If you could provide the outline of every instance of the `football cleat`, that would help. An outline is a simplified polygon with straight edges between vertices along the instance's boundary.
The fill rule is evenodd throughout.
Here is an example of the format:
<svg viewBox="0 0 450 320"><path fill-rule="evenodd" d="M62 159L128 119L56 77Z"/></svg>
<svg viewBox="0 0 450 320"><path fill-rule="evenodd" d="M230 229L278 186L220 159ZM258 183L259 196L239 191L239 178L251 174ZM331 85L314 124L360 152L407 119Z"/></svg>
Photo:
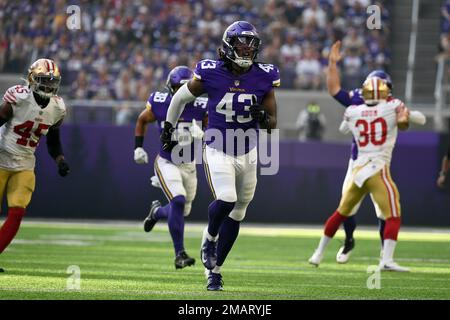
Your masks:
<svg viewBox="0 0 450 320"><path fill-rule="evenodd" d="M411 270L408 268L402 267L393 261L386 261L388 262L382 261L379 266L379 270L382 271L387 271L404 272L408 272Z"/></svg>
<svg viewBox="0 0 450 320"><path fill-rule="evenodd" d="M336 259L337 263L343 264L347 263L350 257L352 251L355 245L355 243L354 239L351 239L347 240L346 238L344 245L339 250L336 256Z"/></svg>
<svg viewBox="0 0 450 320"><path fill-rule="evenodd" d="M220 273L214 273L211 271L210 271L208 276L207 285L207 290L210 291L222 291L223 289L223 282L222 277Z"/></svg>
<svg viewBox="0 0 450 320"><path fill-rule="evenodd" d="M177 269L181 269L185 267L194 265L195 263L195 259L188 256L186 252L185 251L181 251L176 257L174 262L176 270Z"/></svg>
<svg viewBox="0 0 450 320"><path fill-rule="evenodd" d="M2 273L6 271L2 268L0 268L0 273Z"/></svg>
<svg viewBox="0 0 450 320"><path fill-rule="evenodd" d="M144 231L146 232L150 232L153 228L154 226L157 222L158 221L154 216L158 208L159 209L161 207L161 203L157 200L155 200L154 202L153 200L149 213L149 215L145 218L144 223Z"/></svg>
<svg viewBox="0 0 450 320"><path fill-rule="evenodd" d="M317 250L316 250L309 260L307 261L311 264L317 267L319 266L323 258L323 254L319 254Z"/></svg>
<svg viewBox="0 0 450 320"><path fill-rule="evenodd" d="M210 270L214 268L216 266L217 260L217 241L209 241L207 238L207 227L206 227L203 232L202 242L201 247L201 251L200 253L202 262L206 269Z"/></svg>

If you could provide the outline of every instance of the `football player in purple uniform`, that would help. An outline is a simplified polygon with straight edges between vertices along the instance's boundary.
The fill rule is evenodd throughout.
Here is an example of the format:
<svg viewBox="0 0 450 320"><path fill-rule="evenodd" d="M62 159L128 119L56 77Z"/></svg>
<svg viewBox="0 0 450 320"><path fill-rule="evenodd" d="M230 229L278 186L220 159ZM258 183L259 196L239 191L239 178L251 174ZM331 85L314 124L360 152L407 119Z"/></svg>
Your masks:
<svg viewBox="0 0 450 320"><path fill-rule="evenodd" d="M338 41L333 44L330 51L327 78L327 86L329 94L342 105L346 108L352 105L358 105L365 104L361 93L362 89L360 88L349 91L343 90L341 87L337 63L341 60L340 47L342 42ZM348 262L351 252L355 245L353 234L356 227L356 222L354 216L362 203L358 203L354 208L350 216L343 222L346 237L344 244L339 250L336 257L337 263L344 263ZM358 146L353 138L351 149L351 155L347 172L343 185L342 193L350 182L350 178L352 171L352 162L358 158ZM375 77L384 80L391 91L387 101L394 99L392 95L392 82L390 77L384 70L375 70L368 75L367 79ZM381 253L383 248L385 221L381 211L371 195L371 198L374 205L379 222L379 233L381 241ZM411 122L423 125L425 122L425 117L419 111L411 111ZM341 126L345 125L345 121Z"/></svg>
<svg viewBox="0 0 450 320"><path fill-rule="evenodd" d="M195 197L197 185L196 168L194 158L195 139L201 141L204 132L197 123L201 124L205 119L207 98L199 97L193 102L188 104L177 122L178 134L175 144L179 144L178 154L174 156L168 151L163 149L161 144L159 153L154 161L154 171L160 186L169 202L165 207L157 200L153 201L148 217L144 221L144 231L150 232L159 219L167 219L170 233L172 238L175 251L175 267L178 269L193 265L196 261L186 253L184 246L184 218L190 214L192 203ZM185 66L178 66L169 73L166 84L168 92L153 92L147 102L146 109L139 115L135 130L135 144L134 159L136 163L141 164L148 163L148 156L143 147L143 140L149 123L157 121L161 133L172 96L181 86L192 78L194 72Z"/></svg>
<svg viewBox="0 0 450 320"><path fill-rule="evenodd" d="M223 35L222 46L219 50L219 60L203 60L198 63L194 73L194 78L180 88L172 99L161 138L166 149L170 150L173 144L171 139L173 128L186 104L203 94L208 94L208 128L205 133L204 164L207 178L215 200L208 206L208 224L203 233L201 248L201 258L208 274L207 290L223 290L221 268L239 233L240 223L244 218L248 206L254 195L257 179L257 129L275 129L277 120L275 92L273 88L280 85L279 70L275 65L255 62L261 42L255 27L246 21L238 21L228 26Z"/></svg>

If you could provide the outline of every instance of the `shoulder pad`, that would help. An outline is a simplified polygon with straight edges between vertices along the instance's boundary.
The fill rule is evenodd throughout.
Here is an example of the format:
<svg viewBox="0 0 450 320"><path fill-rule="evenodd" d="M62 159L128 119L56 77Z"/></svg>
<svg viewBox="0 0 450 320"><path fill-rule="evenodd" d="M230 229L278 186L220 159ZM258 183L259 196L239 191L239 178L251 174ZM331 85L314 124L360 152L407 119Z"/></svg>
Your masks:
<svg viewBox="0 0 450 320"><path fill-rule="evenodd" d="M28 87L21 85L18 85L8 88L3 96L3 100L13 105L17 105L20 101L24 100L28 97L31 92L31 91Z"/></svg>
<svg viewBox="0 0 450 320"><path fill-rule="evenodd" d="M170 93L168 92L162 92L156 91L151 94L148 100L148 102L150 105L154 105L156 103L163 103L170 102L171 98L170 97Z"/></svg>
<svg viewBox="0 0 450 320"><path fill-rule="evenodd" d="M61 118L65 117L66 113L66 108L65 104L64 99L58 96L55 96L51 98L55 104L55 109L57 109L60 117Z"/></svg>
<svg viewBox="0 0 450 320"><path fill-rule="evenodd" d="M281 83L280 80L280 73L278 67L272 64L271 64L256 62L256 66L265 73L271 83L273 87L279 87Z"/></svg>
<svg viewBox="0 0 450 320"><path fill-rule="evenodd" d="M198 62L194 70L194 79L199 80L204 80L207 76L208 72L212 71L210 70L215 70L221 62L222 61L213 60L209 59L205 59Z"/></svg>

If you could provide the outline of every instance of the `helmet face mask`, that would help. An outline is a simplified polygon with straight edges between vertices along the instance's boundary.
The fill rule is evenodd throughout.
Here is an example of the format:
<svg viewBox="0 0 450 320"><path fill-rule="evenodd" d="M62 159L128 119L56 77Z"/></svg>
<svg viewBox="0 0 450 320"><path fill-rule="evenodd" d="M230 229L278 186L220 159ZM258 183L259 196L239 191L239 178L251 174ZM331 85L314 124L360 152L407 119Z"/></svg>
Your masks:
<svg viewBox="0 0 450 320"><path fill-rule="evenodd" d="M32 79L35 84L33 91L34 91L40 95L46 97L51 97L57 94L61 80L61 77L57 77L49 75L32 75Z"/></svg>
<svg viewBox="0 0 450 320"><path fill-rule="evenodd" d="M33 92L44 98L50 98L56 95L59 89L61 78L60 72L58 67L52 60L48 59L39 59L30 66L28 75L28 79L29 85Z"/></svg>
<svg viewBox="0 0 450 320"><path fill-rule="evenodd" d="M250 23L243 21L237 21L229 26L224 32L222 40L223 52L226 58L237 64L240 68L247 68L251 66L255 60L257 56L261 42L255 27Z"/></svg>
<svg viewBox="0 0 450 320"><path fill-rule="evenodd" d="M187 83L193 76L193 72L186 66L178 66L173 69L170 72L167 78L166 85L167 88L171 94L172 95L185 83Z"/></svg>

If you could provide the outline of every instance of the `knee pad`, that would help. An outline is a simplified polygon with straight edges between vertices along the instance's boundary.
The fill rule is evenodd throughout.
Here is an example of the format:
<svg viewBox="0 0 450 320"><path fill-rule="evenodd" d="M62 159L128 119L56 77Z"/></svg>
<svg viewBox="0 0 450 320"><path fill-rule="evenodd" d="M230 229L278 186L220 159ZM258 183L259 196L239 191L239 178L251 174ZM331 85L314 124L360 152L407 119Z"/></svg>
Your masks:
<svg viewBox="0 0 450 320"><path fill-rule="evenodd" d="M233 209L229 215L229 217L236 221L242 221L245 217L247 208L249 204L249 202L241 202L237 201Z"/></svg>
<svg viewBox="0 0 450 320"><path fill-rule="evenodd" d="M191 211L192 206L192 202L186 202L184 208L184 217L190 216L189 215Z"/></svg>

